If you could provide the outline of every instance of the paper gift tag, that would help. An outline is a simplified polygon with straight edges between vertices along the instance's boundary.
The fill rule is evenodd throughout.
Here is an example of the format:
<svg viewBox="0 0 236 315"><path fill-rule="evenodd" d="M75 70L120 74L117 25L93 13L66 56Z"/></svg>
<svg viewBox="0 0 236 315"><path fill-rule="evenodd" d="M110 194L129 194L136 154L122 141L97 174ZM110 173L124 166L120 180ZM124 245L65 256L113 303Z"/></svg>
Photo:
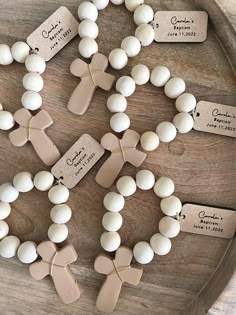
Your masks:
<svg viewBox="0 0 236 315"><path fill-rule="evenodd" d="M236 226L236 211L234 210L225 209L187 203L183 206L180 218L181 231L186 232L206 235L210 236L226 238L230 238L234 237Z"/></svg>
<svg viewBox="0 0 236 315"><path fill-rule="evenodd" d="M205 11L157 11L154 17L154 21L155 41L158 42L204 42L207 37L208 15Z"/></svg>
<svg viewBox="0 0 236 315"><path fill-rule="evenodd" d="M27 38L27 42L29 46L39 54L45 61L49 61L51 59L66 45L78 34L78 27L79 23L66 7L62 6L56 11L42 24Z"/></svg>
<svg viewBox="0 0 236 315"><path fill-rule="evenodd" d="M195 110L193 114L194 122L194 128L195 130L207 132L227 136L232 137L236 137L236 107L220 104L203 101L200 101L197 105Z"/></svg>
<svg viewBox="0 0 236 315"><path fill-rule="evenodd" d="M88 172L96 163L103 155L105 151L101 145L88 134L83 134L79 139L64 155L53 167L51 170L52 174L58 179L61 179L61 181L66 187L70 189L76 186L79 182Z"/></svg>

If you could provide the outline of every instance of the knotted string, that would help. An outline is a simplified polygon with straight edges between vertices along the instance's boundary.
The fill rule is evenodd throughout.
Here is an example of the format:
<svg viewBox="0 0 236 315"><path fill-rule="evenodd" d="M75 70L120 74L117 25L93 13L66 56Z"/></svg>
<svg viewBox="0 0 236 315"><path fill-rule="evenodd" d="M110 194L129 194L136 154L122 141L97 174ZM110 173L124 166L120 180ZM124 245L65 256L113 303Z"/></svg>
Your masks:
<svg viewBox="0 0 236 315"><path fill-rule="evenodd" d="M130 266L125 266L119 267L119 270L116 265L115 260L112 260L113 266L114 266L114 270L109 274L107 275L109 276L114 274L118 274L117 275L122 283L126 282L122 279L122 278L120 274L121 272L125 270L130 268Z"/></svg>
<svg viewBox="0 0 236 315"><path fill-rule="evenodd" d="M58 251L56 251L53 256L51 262L43 260L42 261L50 265L49 275L52 277L53 275L53 271L54 267L57 267L65 269L66 265L65 266L59 265L58 265L54 263L58 254Z"/></svg>
<svg viewBox="0 0 236 315"><path fill-rule="evenodd" d="M122 154L123 161L126 162L125 155L122 144L122 140L118 139L119 141L120 150Z"/></svg>

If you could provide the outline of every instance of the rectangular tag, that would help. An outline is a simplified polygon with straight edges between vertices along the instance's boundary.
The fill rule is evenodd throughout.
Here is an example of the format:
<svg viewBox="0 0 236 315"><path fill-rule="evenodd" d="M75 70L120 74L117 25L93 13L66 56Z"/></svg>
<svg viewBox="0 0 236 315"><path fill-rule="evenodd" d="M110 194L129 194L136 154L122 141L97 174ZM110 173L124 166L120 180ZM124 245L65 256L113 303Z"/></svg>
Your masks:
<svg viewBox="0 0 236 315"><path fill-rule="evenodd" d="M61 181L66 187L70 189L75 187L88 172L97 162L103 155L105 151L103 147L95 140L88 134L83 134L79 139L63 156L53 167L51 170L52 174L58 179L61 179Z"/></svg>
<svg viewBox="0 0 236 315"><path fill-rule="evenodd" d="M29 46L39 54L45 61L49 61L51 59L66 45L78 34L78 27L79 23L66 7L63 6L58 9L42 24L27 38L27 42Z"/></svg>
<svg viewBox="0 0 236 315"><path fill-rule="evenodd" d="M232 210L225 209L206 206L186 203L188 204L183 205L180 221L181 231L186 232L199 234L217 237L228 238L234 237L236 226L236 211Z"/></svg>
<svg viewBox="0 0 236 315"><path fill-rule="evenodd" d="M195 110L193 114L194 122L194 129L200 131L212 133L232 137L236 137L236 107L204 101L200 101L197 105Z"/></svg>
<svg viewBox="0 0 236 315"><path fill-rule="evenodd" d="M155 41L158 42L203 42L207 39L208 16L207 12L203 11L157 11L154 17L154 21Z"/></svg>

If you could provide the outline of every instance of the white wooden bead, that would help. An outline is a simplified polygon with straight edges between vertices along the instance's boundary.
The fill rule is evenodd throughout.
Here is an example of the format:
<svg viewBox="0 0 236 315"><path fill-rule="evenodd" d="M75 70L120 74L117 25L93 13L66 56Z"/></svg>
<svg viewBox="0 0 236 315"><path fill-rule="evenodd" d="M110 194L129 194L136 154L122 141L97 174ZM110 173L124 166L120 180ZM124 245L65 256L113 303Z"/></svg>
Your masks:
<svg viewBox="0 0 236 315"><path fill-rule="evenodd" d="M131 96L134 92L136 87L135 82L130 76L123 76L119 78L116 83L116 91L121 93L123 96L127 97Z"/></svg>
<svg viewBox="0 0 236 315"><path fill-rule="evenodd" d="M160 177L156 182L154 187L154 191L157 196L161 198L165 198L171 196L173 193L175 189L175 187L174 183L170 178L164 177Z"/></svg>
<svg viewBox="0 0 236 315"><path fill-rule="evenodd" d="M59 204L61 205L56 205L51 209L50 216L51 220L55 223L60 224L64 224L68 222L71 218L72 214L72 211L70 207L66 204Z"/></svg>
<svg viewBox="0 0 236 315"><path fill-rule="evenodd" d="M162 211L165 215L170 216L174 216L180 213L182 209L182 204L179 198L173 195L172 196L162 199L160 205Z"/></svg>
<svg viewBox="0 0 236 315"><path fill-rule="evenodd" d="M37 189L41 191L45 191L49 190L52 186L54 182L54 177L50 172L46 171L41 171L37 173L34 178L34 184Z"/></svg>
<svg viewBox="0 0 236 315"><path fill-rule="evenodd" d="M48 193L48 197L50 202L54 204L60 204L64 203L68 200L69 196L69 192L68 188L61 184L58 184L50 189Z"/></svg>
<svg viewBox="0 0 236 315"><path fill-rule="evenodd" d="M0 111L3 111L3 106L0 102Z"/></svg>
<svg viewBox="0 0 236 315"><path fill-rule="evenodd" d="M23 86L26 90L31 91L39 92L43 89L44 83L43 78L38 73L30 72L25 75L23 79Z"/></svg>
<svg viewBox="0 0 236 315"><path fill-rule="evenodd" d="M95 5L92 3L88 1L85 1L81 3L78 8L78 16L81 21L85 19L87 19L95 22L97 19L98 15L98 11Z"/></svg>
<svg viewBox="0 0 236 315"><path fill-rule="evenodd" d="M125 5L127 9L131 12L134 12L136 8L144 3L144 0L125 0Z"/></svg>
<svg viewBox="0 0 236 315"><path fill-rule="evenodd" d="M0 201L0 220L4 220L5 219L10 215L11 211L11 207L9 203L3 202Z"/></svg>
<svg viewBox="0 0 236 315"><path fill-rule="evenodd" d="M89 58L98 51L98 47L97 43L94 39L86 37L81 40L79 44L79 51L81 55L85 58Z"/></svg>
<svg viewBox="0 0 236 315"><path fill-rule="evenodd" d="M115 5L120 5L124 3L124 0L111 0L109 1Z"/></svg>
<svg viewBox="0 0 236 315"><path fill-rule="evenodd" d="M0 65L10 65L14 60L12 55L11 50L9 46L5 44L0 44Z"/></svg>
<svg viewBox="0 0 236 315"><path fill-rule="evenodd" d="M11 258L15 256L17 252L17 250L20 244L20 240L15 236L8 236L1 240L0 245L0 256L4 258Z"/></svg>
<svg viewBox="0 0 236 315"><path fill-rule="evenodd" d="M170 72L168 68L164 66L157 66L152 70L151 74L151 78L150 79L152 84L157 87L163 87L167 83L170 78Z"/></svg>
<svg viewBox="0 0 236 315"><path fill-rule="evenodd" d="M127 101L125 97L123 95L119 94L114 94L110 96L109 97L107 101L107 106L108 110L112 113L120 112L124 112L126 110L127 106Z"/></svg>
<svg viewBox="0 0 236 315"><path fill-rule="evenodd" d="M142 85L146 84L149 80L150 76L150 72L147 66L142 64L137 64L139 65L134 66L131 72L131 75L137 85Z"/></svg>
<svg viewBox="0 0 236 315"><path fill-rule="evenodd" d="M148 46L153 42L154 38L155 35L154 30L152 26L148 24L142 24L138 26L135 32L135 35L141 43L142 46Z"/></svg>
<svg viewBox="0 0 236 315"><path fill-rule="evenodd" d="M89 38L96 39L99 33L99 30L97 24L93 21L89 20L85 19L87 20L84 20L79 24L78 31L79 36L82 38L88 37Z"/></svg>
<svg viewBox="0 0 236 315"><path fill-rule="evenodd" d="M180 230L180 225L179 221L178 221L171 217L167 216L164 216L159 222L159 230L161 234L169 238L173 238L177 236L179 234Z"/></svg>
<svg viewBox="0 0 236 315"><path fill-rule="evenodd" d="M11 203L15 201L18 197L19 196L19 192L15 189L11 183L5 183L0 186L0 200L3 202L7 203Z"/></svg>
<svg viewBox="0 0 236 315"><path fill-rule="evenodd" d="M135 180L130 176L124 176L120 178L119 178L116 184L116 187L118 191L121 195L125 197L130 196L134 194L137 188Z"/></svg>
<svg viewBox="0 0 236 315"><path fill-rule="evenodd" d="M163 235L159 233L157 233L153 235L150 240L150 244L155 254L156 253L158 255L165 255L169 253L171 249L172 245L170 239Z"/></svg>
<svg viewBox="0 0 236 315"><path fill-rule="evenodd" d="M107 251L110 252L116 251L119 247L121 243L121 239L119 234L116 232L104 232L101 236L100 241L102 248Z"/></svg>
<svg viewBox="0 0 236 315"><path fill-rule="evenodd" d="M59 243L64 242L68 235L68 229L66 225L64 224L57 224L55 223L51 225L48 230L48 236L51 241L55 243Z"/></svg>
<svg viewBox="0 0 236 315"><path fill-rule="evenodd" d="M39 109L42 105L42 98L40 94L34 91L26 91L22 96L21 101L22 105L27 109L31 110L35 110Z"/></svg>
<svg viewBox="0 0 236 315"><path fill-rule="evenodd" d="M25 63L26 58L29 56L30 48L25 42L17 42L12 46L11 51L12 55L14 59L15 60L20 63Z"/></svg>
<svg viewBox="0 0 236 315"><path fill-rule="evenodd" d="M113 231L117 231L121 228L123 221L123 219L120 213L110 212L106 212L103 217L102 222L102 224L105 230L112 232Z"/></svg>
<svg viewBox="0 0 236 315"><path fill-rule="evenodd" d="M18 258L21 262L26 264L30 264L36 260L38 256L37 249L37 245L35 242L29 241L27 241L23 243L19 246L17 253Z"/></svg>
<svg viewBox="0 0 236 315"><path fill-rule="evenodd" d="M153 20L154 14L153 9L148 5L143 4L143 5L138 6L135 10L134 15L134 21L136 25L147 24Z"/></svg>
<svg viewBox="0 0 236 315"><path fill-rule="evenodd" d="M98 10L102 10L106 8L109 3L109 0L92 0L92 1Z"/></svg>
<svg viewBox="0 0 236 315"><path fill-rule="evenodd" d="M187 112L185 113L191 112L195 108L197 103L196 99L193 94L187 93L183 93L185 94L180 95L176 100L175 106L176 104L176 109L180 112Z"/></svg>
<svg viewBox="0 0 236 315"><path fill-rule="evenodd" d="M130 127L130 119L128 115L124 113L116 113L111 117L110 122L111 129L116 132L119 133L124 131Z"/></svg>
<svg viewBox="0 0 236 315"><path fill-rule="evenodd" d="M104 198L103 203L106 210L113 212L117 212L121 211L124 207L125 204L125 200L123 196L115 192L108 192Z"/></svg>
<svg viewBox="0 0 236 315"><path fill-rule="evenodd" d="M0 112L0 130L8 130L12 128L14 126L15 122L13 116L10 112L2 110Z"/></svg>
<svg viewBox="0 0 236 315"><path fill-rule="evenodd" d="M123 40L121 44L121 48L125 51L128 57L134 57L138 55L141 49L141 45L139 40L134 36L128 36Z"/></svg>
<svg viewBox="0 0 236 315"><path fill-rule="evenodd" d="M34 186L33 181L33 175L28 172L19 172L13 179L13 186L20 192L28 192L33 189Z"/></svg>
<svg viewBox="0 0 236 315"><path fill-rule="evenodd" d="M146 131L148 132L143 133L141 137L140 142L142 148L147 151L152 151L156 149L159 145L159 139L158 135L154 132L150 131Z"/></svg>
<svg viewBox="0 0 236 315"><path fill-rule="evenodd" d="M160 141L167 143L170 142L176 138L177 132L176 128L173 123L169 122L163 122L159 124L156 129L156 133L158 134Z"/></svg>
<svg viewBox="0 0 236 315"><path fill-rule="evenodd" d="M172 99L178 98L185 90L186 89L186 85L183 79L177 77L173 77L167 82L165 86L164 91L166 95L167 96Z"/></svg>
<svg viewBox="0 0 236 315"><path fill-rule="evenodd" d="M155 177L153 173L151 171L147 170L142 170L138 172L137 171L136 178L136 183L137 187L138 187L143 190L148 190L152 188L154 186L155 182Z"/></svg>
<svg viewBox="0 0 236 315"><path fill-rule="evenodd" d="M183 134L183 133L187 133L192 130L192 129L194 125L194 121L191 115L187 113L180 113L176 115L173 120L173 123L178 131Z"/></svg>
<svg viewBox="0 0 236 315"><path fill-rule="evenodd" d="M114 69L120 70L126 66L128 62L128 58L126 53L123 49L119 48L116 48L111 51L108 58L111 66Z"/></svg>
<svg viewBox="0 0 236 315"><path fill-rule="evenodd" d="M134 246L133 251L134 256L135 260L141 264L146 264L150 263L153 259L154 255L154 253L151 247L148 242L141 241Z"/></svg>
<svg viewBox="0 0 236 315"><path fill-rule="evenodd" d="M27 57L25 61L25 65L28 72L33 72L41 74L45 71L46 67L46 64L44 60L41 56L34 54L32 54Z"/></svg>
<svg viewBox="0 0 236 315"><path fill-rule="evenodd" d="M9 228L8 224L4 221L0 220L0 240L4 238L8 235L9 232Z"/></svg>

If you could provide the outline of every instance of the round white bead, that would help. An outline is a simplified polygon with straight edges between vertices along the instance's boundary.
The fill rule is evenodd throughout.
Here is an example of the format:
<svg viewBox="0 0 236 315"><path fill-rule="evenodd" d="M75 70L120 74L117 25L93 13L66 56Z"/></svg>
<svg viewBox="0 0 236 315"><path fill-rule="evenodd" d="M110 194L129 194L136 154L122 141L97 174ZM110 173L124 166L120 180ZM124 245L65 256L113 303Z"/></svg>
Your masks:
<svg viewBox="0 0 236 315"><path fill-rule="evenodd" d="M112 113L120 112L124 112L126 110L127 106L127 101L125 97L123 95L119 94L114 94L110 96L109 97L107 101L107 106L108 110Z"/></svg>
<svg viewBox="0 0 236 315"><path fill-rule="evenodd" d="M120 70L126 66L128 62L128 58L126 53L123 49L119 48L116 48L111 51L108 58L111 66L114 69Z"/></svg>
<svg viewBox="0 0 236 315"><path fill-rule="evenodd" d="M98 51L98 47L97 43L94 39L86 37L81 40L79 44L79 51L81 55L85 58L89 58Z"/></svg>
<svg viewBox="0 0 236 315"><path fill-rule="evenodd" d="M162 211L165 215L170 216L174 216L180 213L182 209L182 204L179 198L173 195L172 196L162 199L160 205Z"/></svg>
<svg viewBox="0 0 236 315"><path fill-rule="evenodd" d="M159 124L156 129L156 133L158 134L160 141L167 143L173 141L177 134L177 132L176 128L173 123L169 122L163 122Z"/></svg>
<svg viewBox="0 0 236 315"><path fill-rule="evenodd" d="M125 51L128 57L134 57L138 55L141 49L141 45L139 40L134 36L128 36L123 40L121 44L121 48Z"/></svg>
<svg viewBox="0 0 236 315"><path fill-rule="evenodd" d="M0 220L0 240L4 238L8 235L9 232L9 228L8 224L4 221Z"/></svg>
<svg viewBox="0 0 236 315"><path fill-rule="evenodd" d="M33 176L28 172L19 172L13 179L13 184L16 189L20 192L28 192L33 189L34 186L33 181Z"/></svg>
<svg viewBox="0 0 236 315"><path fill-rule="evenodd" d="M103 232L102 236L101 234L100 242L103 249L109 252L111 252L115 251L119 248L121 241L120 235L116 232Z"/></svg>
<svg viewBox="0 0 236 315"><path fill-rule="evenodd" d="M3 111L3 106L0 102L0 111Z"/></svg>
<svg viewBox="0 0 236 315"><path fill-rule="evenodd" d="M170 72L168 68L164 66L158 66L154 68L151 73L151 77L150 79L152 84L157 87L162 87L167 83L170 78Z"/></svg>
<svg viewBox="0 0 236 315"><path fill-rule="evenodd" d="M177 77L173 77L167 82L165 86L164 91L166 95L167 96L172 99L174 99L178 97L185 91L186 87L186 85L183 79Z"/></svg>
<svg viewBox="0 0 236 315"><path fill-rule="evenodd" d="M153 260L154 254L154 253L149 243L142 241L143 242L139 242L134 246L133 251L134 256L135 260L141 264L145 264L149 263Z"/></svg>
<svg viewBox="0 0 236 315"><path fill-rule="evenodd" d="M109 3L109 0L92 0L92 1L98 10L102 10L106 8Z"/></svg>
<svg viewBox="0 0 236 315"><path fill-rule="evenodd" d="M117 113L113 115L110 120L110 125L112 130L118 133L122 132L130 127L130 120L128 115L124 113Z"/></svg>
<svg viewBox="0 0 236 315"><path fill-rule="evenodd" d="M158 135L154 132L150 131L146 131L148 132L143 133L141 137L140 142L142 148L147 151L152 151L156 149L159 145L159 139Z"/></svg>
<svg viewBox="0 0 236 315"><path fill-rule="evenodd" d="M137 85L141 85L146 84L149 80L150 76L150 72L147 66L142 64L137 64L139 65L134 66L131 72L131 75Z"/></svg>
<svg viewBox="0 0 236 315"><path fill-rule="evenodd" d="M18 197L19 196L19 192L15 189L11 183L5 183L0 186L0 200L3 202L7 203L11 203L15 201Z"/></svg>
<svg viewBox="0 0 236 315"><path fill-rule="evenodd" d="M79 25L78 29L78 33L81 38L85 38L86 37L94 39L96 39L99 33L99 31L98 27L96 23L90 20L83 20Z"/></svg>
<svg viewBox="0 0 236 315"><path fill-rule="evenodd" d="M31 241L27 241L23 243L19 246L17 253L18 258L21 262L26 264L30 264L36 260L38 256L37 249L37 244Z"/></svg>
<svg viewBox="0 0 236 315"><path fill-rule="evenodd" d="M125 0L125 5L127 9L131 12L134 12L136 8L144 3L144 0Z"/></svg>
<svg viewBox="0 0 236 315"><path fill-rule="evenodd" d="M147 170L142 170L138 172L137 171L136 178L136 183L137 187L138 187L143 190L148 190L152 188L154 186L155 182L155 177L153 173L151 171Z"/></svg>
<svg viewBox="0 0 236 315"><path fill-rule="evenodd" d="M125 197L133 195L135 192L137 187L136 184L135 180L130 176L124 176L120 178L119 178L116 184L116 187L120 194Z"/></svg>
<svg viewBox="0 0 236 315"><path fill-rule="evenodd" d="M153 42L154 38L155 35L154 30L152 26L148 24L142 24L138 26L135 32L135 35L141 43L142 46L147 46L151 44Z"/></svg>
<svg viewBox="0 0 236 315"><path fill-rule="evenodd" d="M23 79L23 86L26 90L31 91L39 92L43 89L44 83L43 78L39 75L41 74L31 72L26 74Z"/></svg>
<svg viewBox="0 0 236 315"><path fill-rule="evenodd" d="M172 245L170 239L165 236L164 236L159 233L157 233L153 235L150 240L150 244L154 252L158 255L165 255L169 253L171 249Z"/></svg>
<svg viewBox="0 0 236 315"><path fill-rule="evenodd" d="M179 234L180 230L180 225L179 221L178 221L171 217L167 216L164 216L159 222L159 230L161 234L169 238L173 238L177 236Z"/></svg>
<svg viewBox="0 0 236 315"><path fill-rule="evenodd" d="M124 207L125 204L125 200L123 196L115 192L108 192L104 198L103 203L106 210L113 212L117 212L121 211Z"/></svg>
<svg viewBox="0 0 236 315"><path fill-rule="evenodd" d="M1 240L0 245L0 256L4 258L11 258L15 256L17 252L17 250L20 244L20 240L15 236L8 236Z"/></svg>
<svg viewBox="0 0 236 315"><path fill-rule="evenodd" d="M121 93L123 96L127 97L131 96L134 92L136 87L135 82L130 76L123 76L119 78L116 83L116 91Z"/></svg>
<svg viewBox="0 0 236 315"><path fill-rule="evenodd" d="M28 72L35 72L41 74L45 71L46 67L46 64L44 60L41 56L34 54L32 54L27 57L25 61L25 65Z"/></svg>
<svg viewBox="0 0 236 315"><path fill-rule="evenodd" d="M153 20L154 14L153 9L148 5L143 4L143 5L138 6L135 10L134 15L134 21L136 25L147 24Z"/></svg>
<svg viewBox="0 0 236 315"><path fill-rule="evenodd" d="M120 213L110 212L106 212L103 217L102 222L102 224L105 230L112 232L113 231L117 231L121 228L123 221L123 219Z"/></svg>
<svg viewBox="0 0 236 315"><path fill-rule="evenodd" d="M0 44L0 65L7 65L11 64L14 60L12 55L11 50L9 46L5 44Z"/></svg>
<svg viewBox="0 0 236 315"><path fill-rule="evenodd" d="M196 99L193 94L187 93L183 93L185 94L180 95L176 100L175 106L176 104L176 109L180 112L191 112L195 108L197 103Z"/></svg>
<svg viewBox="0 0 236 315"><path fill-rule="evenodd" d="M124 0L111 0L109 1L115 5L120 5L124 3Z"/></svg>
<svg viewBox="0 0 236 315"><path fill-rule="evenodd" d="M14 126L15 122L13 116L10 112L1 110L0 113L0 130L8 130L12 128Z"/></svg>
<svg viewBox="0 0 236 315"><path fill-rule="evenodd" d="M0 201L0 220L4 220L5 219L10 215L11 211L11 207L9 203L3 202Z"/></svg>
<svg viewBox="0 0 236 315"><path fill-rule="evenodd" d="M60 243L64 241L67 238L68 234L68 229L66 225L64 224L57 224L55 223L51 225L48 230L48 236L51 241L55 243Z"/></svg>
<svg viewBox="0 0 236 315"><path fill-rule="evenodd" d="M60 204L64 203L68 200L69 196L69 192L68 188L61 184L58 184L50 189L48 193L48 197L50 202L54 204Z"/></svg>
<svg viewBox="0 0 236 315"><path fill-rule="evenodd" d="M24 108L31 110L36 110L40 108L42 104L42 98L40 94L34 91L26 91L22 96L21 101Z"/></svg>
<svg viewBox="0 0 236 315"><path fill-rule="evenodd" d="M37 173L34 178L34 184L37 189L41 191L45 191L49 190L52 186L54 182L54 177L50 172L46 171L41 171Z"/></svg>
<svg viewBox="0 0 236 315"><path fill-rule="evenodd" d="M72 211L70 207L66 204L62 204L58 205L55 205L51 210L50 214L51 220L55 223L60 224L64 224L68 222L71 218L72 214Z"/></svg>
<svg viewBox="0 0 236 315"><path fill-rule="evenodd" d="M95 5L92 3L88 1L85 1L81 3L78 8L78 16L81 21L85 19L87 19L95 22L97 19L98 15L98 11Z"/></svg>
<svg viewBox="0 0 236 315"><path fill-rule="evenodd" d="M29 56L30 48L25 42L17 42L12 46L11 51L12 55L15 60L20 63L25 63L26 58Z"/></svg>
<svg viewBox="0 0 236 315"><path fill-rule="evenodd" d="M164 177L160 177L156 182L154 187L154 191L157 196L161 198L165 198L171 196L173 193L175 189L175 187L174 183L170 178Z"/></svg>
<svg viewBox="0 0 236 315"><path fill-rule="evenodd" d="M180 113L176 115L173 120L173 123L178 131L183 134L183 133L187 133L192 130L192 129L194 125L194 121L191 115L187 113Z"/></svg>

